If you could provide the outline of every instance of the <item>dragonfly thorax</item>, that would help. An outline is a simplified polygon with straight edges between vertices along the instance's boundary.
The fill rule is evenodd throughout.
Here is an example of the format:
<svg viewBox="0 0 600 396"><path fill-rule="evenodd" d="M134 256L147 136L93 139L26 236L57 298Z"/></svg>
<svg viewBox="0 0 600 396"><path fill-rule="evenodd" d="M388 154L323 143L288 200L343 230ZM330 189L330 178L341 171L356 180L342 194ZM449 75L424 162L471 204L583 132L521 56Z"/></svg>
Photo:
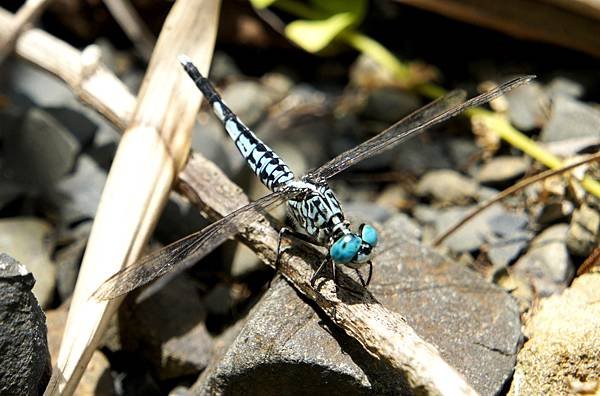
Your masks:
<svg viewBox="0 0 600 396"><path fill-rule="evenodd" d="M334 262L351 266L359 266L369 260L373 249L377 243L377 233L371 225L361 224L357 234L351 231L349 222L345 219L339 202L327 184L323 183L319 184L304 180L289 182L286 187L304 192L296 197L288 201L291 215L296 224L304 229L307 233L328 246L330 255Z"/></svg>

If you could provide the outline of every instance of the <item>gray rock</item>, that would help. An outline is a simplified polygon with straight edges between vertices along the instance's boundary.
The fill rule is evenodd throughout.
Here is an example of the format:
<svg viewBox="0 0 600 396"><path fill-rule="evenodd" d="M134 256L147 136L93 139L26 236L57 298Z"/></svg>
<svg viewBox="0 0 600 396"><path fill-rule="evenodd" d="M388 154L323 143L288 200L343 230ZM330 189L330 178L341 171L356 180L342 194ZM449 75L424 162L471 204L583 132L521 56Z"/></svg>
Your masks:
<svg viewBox="0 0 600 396"><path fill-rule="evenodd" d="M534 81L508 92L505 96L509 104L509 115L511 123L521 130L530 130L536 128L541 127L545 118L542 103L547 102L548 99L541 85Z"/></svg>
<svg viewBox="0 0 600 396"><path fill-rule="evenodd" d="M361 222L374 223L381 223L387 221L392 216L393 212L387 208L371 203L364 201L354 201L352 202L343 202L342 205L346 217L354 224L360 224Z"/></svg>
<svg viewBox="0 0 600 396"><path fill-rule="evenodd" d="M571 280L575 274L575 269L567 251L566 241L568 228L568 224L557 224L546 229L534 239L527 253L517 261L513 267L513 273L517 276L524 277L531 280L531 283L535 291L542 296L547 296L562 291Z"/></svg>
<svg viewBox="0 0 600 396"><path fill-rule="evenodd" d="M121 341L125 350L140 352L153 366L159 378L164 379L174 378L187 375L196 374L206 367L209 360L213 341L205 326L206 308L201 302L196 289L196 285L185 273L174 279L166 286L148 297L141 295L137 304L122 309L120 318Z"/></svg>
<svg viewBox="0 0 600 396"><path fill-rule="evenodd" d="M61 301L65 301L73 293L77 279L80 266L87 243L92 224L91 220L80 224L74 230L69 230L67 235L62 236L62 242L67 245L55 254L55 262L57 263L56 282L56 288Z"/></svg>
<svg viewBox="0 0 600 396"><path fill-rule="evenodd" d="M565 96L557 96L554 100L551 117L540 134L540 138L542 142L551 142L583 137L587 137L600 138L600 111L590 106Z"/></svg>
<svg viewBox="0 0 600 396"><path fill-rule="evenodd" d="M580 395L597 393L600 369L600 300L600 273L589 273L576 278L571 286L564 293L541 300L539 305L527 322L524 330L528 338L519 354L512 384L508 394L512 396L523 395L567 394ZM580 388L583 382L589 384L587 392Z"/></svg>
<svg viewBox="0 0 600 396"><path fill-rule="evenodd" d="M523 228L527 225L528 219L524 213L508 212L501 204L494 204L473 218L447 238L444 243L449 249L456 253L460 253L478 250L485 244L491 244L492 249L501 249L491 254L500 259L507 258L514 249L521 249L522 238L529 235ZM456 207L440 210L419 206L414 211L415 217L423 223L434 225L435 235L440 235L466 216L474 207Z"/></svg>
<svg viewBox="0 0 600 396"><path fill-rule="evenodd" d="M371 91L368 96L362 114L365 117L385 122L391 124L399 120L420 107L422 102L414 95L404 90L395 89L390 87L383 87Z"/></svg>
<svg viewBox="0 0 600 396"><path fill-rule="evenodd" d="M520 338L519 312L513 300L498 288L487 283L475 273L403 238L404 234L411 234L398 222L386 222L379 255L375 259L374 277L369 288L384 305L403 314L420 335L437 346L444 358L466 376L468 382L483 394L494 394L499 392L511 375ZM329 321L321 316L286 283L279 279L249 314L246 325L219 359L215 359L191 390L192 394L398 394L406 389L402 379L382 363L367 353L358 343L330 325Z"/></svg>
<svg viewBox="0 0 600 396"><path fill-rule="evenodd" d="M45 112L49 114L58 122L68 130L77 141L80 147L84 147L90 145L93 141L95 134L98 129L98 125L84 114L71 108L65 107L52 107L50 108L44 108Z"/></svg>
<svg viewBox="0 0 600 396"><path fill-rule="evenodd" d="M416 174L421 174L431 169L450 169L455 168L455 153L448 150L448 146L442 141L434 139L425 142L423 137L416 137L403 143L389 152L391 157L391 163L393 168L400 171L409 171ZM464 161L466 157L461 159Z"/></svg>
<svg viewBox="0 0 600 396"><path fill-rule="evenodd" d="M532 236L530 232L519 231L514 234L505 236L490 243L487 253L489 259L493 266L493 270L497 271L500 269L505 268L517 258L521 252L526 249Z"/></svg>
<svg viewBox="0 0 600 396"><path fill-rule="evenodd" d="M477 175L477 180L482 183L495 183L511 181L512 180L523 175L529 167L529 160L524 157L502 156L498 156L485 163L480 169Z"/></svg>
<svg viewBox="0 0 600 396"><path fill-rule="evenodd" d="M83 154L78 157L74 172L63 178L56 184L55 193L51 198L59 211L59 216L62 221L67 224L75 223L80 221L94 218L106 180L107 176L106 172L101 168L87 154Z"/></svg>
<svg viewBox="0 0 600 396"><path fill-rule="evenodd" d="M224 52L220 51L215 51L212 62L210 70L209 77L212 81L219 81L223 79L238 76L242 74L236 64L233 58Z"/></svg>
<svg viewBox="0 0 600 396"><path fill-rule="evenodd" d="M3 252L0 256L0 352L0 393L8 395L31 395L42 394L50 378L51 373L50 356L46 336L46 327L44 314L31 291L35 281L33 275L21 264Z"/></svg>
<svg viewBox="0 0 600 396"><path fill-rule="evenodd" d="M586 257L591 254L592 250L600 245L600 216L599 212L583 203L579 208L574 211L569 227L567 235L567 245L570 251L579 256Z"/></svg>
<svg viewBox="0 0 600 396"><path fill-rule="evenodd" d="M45 107L55 107L66 106L76 108L79 104L72 91L65 83L58 78L33 66L27 62L21 61L11 62L9 70L10 74L7 79L11 85L11 89L15 92L24 94L33 100L38 106Z"/></svg>
<svg viewBox="0 0 600 396"><path fill-rule="evenodd" d="M477 197L478 184L474 181L452 170L436 170L429 172L422 177L417 186L415 192L420 196L430 196L434 200L442 204L464 203Z"/></svg>
<svg viewBox="0 0 600 396"><path fill-rule="evenodd" d="M12 130L5 138L3 148L4 166L4 172L10 174L12 180L32 189L48 189L60 178L65 175L72 169L80 149L79 144L69 131L59 123L49 114L37 108L31 108L26 114L19 129Z"/></svg>
<svg viewBox="0 0 600 396"><path fill-rule="evenodd" d="M50 257L53 247L53 242L50 237L53 229L46 222L35 218L16 218L0 219L0 252L6 252L24 264L33 274L36 280L33 292L42 307L46 307L51 303L54 293L56 268Z"/></svg>
<svg viewBox="0 0 600 396"><path fill-rule="evenodd" d="M560 95L575 98L581 97L584 93L585 89L583 85L570 79L562 77L556 77L549 83L547 85L545 89L547 94L552 98Z"/></svg>
<svg viewBox="0 0 600 396"><path fill-rule="evenodd" d="M268 107L274 102L261 84L251 81L238 81L227 86L222 95L223 99L245 124L249 126L255 125L265 114Z"/></svg>
<svg viewBox="0 0 600 396"><path fill-rule="evenodd" d="M569 157L585 151L591 149L596 146L600 146L600 137L589 136L587 137L580 137L542 144L543 147L553 154L562 157Z"/></svg>

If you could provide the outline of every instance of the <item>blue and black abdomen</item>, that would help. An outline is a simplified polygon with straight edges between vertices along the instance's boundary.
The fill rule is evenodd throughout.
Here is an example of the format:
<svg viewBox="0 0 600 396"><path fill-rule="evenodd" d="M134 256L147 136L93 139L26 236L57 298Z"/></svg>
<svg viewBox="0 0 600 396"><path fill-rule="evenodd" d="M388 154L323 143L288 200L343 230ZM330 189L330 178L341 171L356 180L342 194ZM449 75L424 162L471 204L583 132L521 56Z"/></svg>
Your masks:
<svg viewBox="0 0 600 396"><path fill-rule="evenodd" d="M189 75L206 98L215 114L219 118L238 149L247 162L252 171L257 175L263 184L273 191L279 186L293 180L294 176L288 166L244 124L235 115L225 104L212 85L197 69L187 57L180 57L180 61Z"/></svg>

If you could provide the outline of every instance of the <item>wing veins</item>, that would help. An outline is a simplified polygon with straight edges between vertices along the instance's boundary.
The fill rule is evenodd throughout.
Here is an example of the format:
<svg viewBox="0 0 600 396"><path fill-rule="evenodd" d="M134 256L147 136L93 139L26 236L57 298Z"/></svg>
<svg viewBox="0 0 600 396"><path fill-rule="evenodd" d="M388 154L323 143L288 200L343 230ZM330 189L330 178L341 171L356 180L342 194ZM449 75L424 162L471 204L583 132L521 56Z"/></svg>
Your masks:
<svg viewBox="0 0 600 396"><path fill-rule="evenodd" d="M465 92L460 90L453 91L410 114L375 136L359 145L340 154L320 167L308 173L305 178L309 180L317 181L330 178L338 173L359 162L374 155L390 149L410 137L422 132L429 127L447 120L457 115L468 108L484 104L498 97L504 93L533 79L536 76L523 76L511 80L499 86L495 89L477 96L465 101Z"/></svg>
<svg viewBox="0 0 600 396"><path fill-rule="evenodd" d="M246 205L204 228L161 249L145 256L135 264L123 269L106 280L91 296L97 300L109 300L125 294L146 284L171 271L176 267L188 265L199 260L209 253L227 239L239 232L239 228L259 218L264 210L279 204L300 191L287 189L272 193Z"/></svg>

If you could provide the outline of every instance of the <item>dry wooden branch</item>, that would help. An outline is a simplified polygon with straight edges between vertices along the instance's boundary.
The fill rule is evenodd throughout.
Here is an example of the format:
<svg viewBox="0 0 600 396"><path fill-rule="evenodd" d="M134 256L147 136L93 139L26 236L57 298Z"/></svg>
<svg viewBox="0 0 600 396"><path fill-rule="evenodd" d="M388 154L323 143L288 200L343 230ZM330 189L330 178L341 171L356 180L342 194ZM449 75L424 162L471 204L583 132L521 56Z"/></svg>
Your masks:
<svg viewBox="0 0 600 396"><path fill-rule="evenodd" d="M176 56L183 51L191 53L202 60L201 66L204 72L208 70L217 31L219 0L180 0L175 4L166 20L139 94L139 98L130 123L121 140L107 179L86 249L71 304L55 370L46 394L70 394L74 391L97 344L108 323L108 319L118 307L120 300L100 301L89 298L103 281L122 268L135 262L147 241L167 199L173 182L187 158L191 140L191 132L200 102L200 96L181 75L171 72L177 67Z"/></svg>
<svg viewBox="0 0 600 396"><path fill-rule="evenodd" d="M344 288L357 290L359 285L342 274L338 274L339 291L335 291L334 281L324 276L317 280L316 287L311 286L309 279L322 258L321 254L305 246L298 246L282 252L279 270L300 292L318 304L331 320L363 345L365 349L397 370L414 390L426 394L471 395L476 393L458 372L444 361L437 350L418 336L401 315L386 309L365 289L360 296L347 292ZM228 213L247 203L248 199L235 184L228 180L218 167L199 155L192 155L186 167L180 175L178 189L195 204L209 217L216 218ZM274 265L278 234L266 218L242 229L239 238L248 246L267 264Z"/></svg>
<svg viewBox="0 0 600 396"><path fill-rule="evenodd" d="M9 31L0 38L0 63L12 52L14 43L21 32L25 30L28 25L33 24L47 6L52 0L27 0L25 4L21 7L7 26Z"/></svg>
<svg viewBox="0 0 600 396"><path fill-rule="evenodd" d="M398 2L405 3L454 18L501 31L517 37L551 43L582 51L600 58L600 46L597 39L600 34L600 3L596 0L504 0L500 2L493 0L395 0ZM473 45L479 45L474 40Z"/></svg>
<svg viewBox="0 0 600 396"><path fill-rule="evenodd" d="M140 56L146 60L150 59L155 42L155 39L135 9L128 0L104 0L104 3L107 7L117 22L132 42Z"/></svg>
<svg viewBox="0 0 600 396"><path fill-rule="evenodd" d="M351 336L358 340L369 352L390 364L403 376L416 392L432 394L476 394L459 373L445 362L434 347L424 341L406 324L401 315L391 312L379 304L367 290L360 297L341 291L336 294L332 280L319 279L316 290L308 283L314 264L320 259L320 254L305 247L298 247L283 253L280 271L297 289L317 303L329 317ZM215 165L198 155L193 155L179 176L179 189L209 217L217 218L248 202L248 198ZM75 50L41 31L24 33L17 44L17 54L41 66L50 65L54 74L63 77L60 60L66 59L55 52L52 57L58 60L53 63L35 56L30 52L40 50L39 45L65 50L71 58L79 59ZM266 263L273 264L277 232L264 220L244 227L240 237ZM119 111L99 102L104 96L102 84L86 85L84 100L95 109L111 119L120 115L116 125L128 125L132 108L125 107L135 100L123 87L115 89L112 99L126 104L124 108ZM341 275L339 280L342 285L357 287L354 282ZM11 18L4 12L0 12L0 27L3 19ZM187 51L196 60L203 59L192 51ZM186 100L198 101L199 97L192 94ZM43 43L31 43L33 34ZM108 76L108 82L119 84L113 76ZM74 79L62 77L69 83ZM124 95L115 99L114 95Z"/></svg>

